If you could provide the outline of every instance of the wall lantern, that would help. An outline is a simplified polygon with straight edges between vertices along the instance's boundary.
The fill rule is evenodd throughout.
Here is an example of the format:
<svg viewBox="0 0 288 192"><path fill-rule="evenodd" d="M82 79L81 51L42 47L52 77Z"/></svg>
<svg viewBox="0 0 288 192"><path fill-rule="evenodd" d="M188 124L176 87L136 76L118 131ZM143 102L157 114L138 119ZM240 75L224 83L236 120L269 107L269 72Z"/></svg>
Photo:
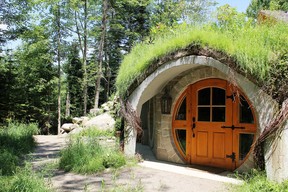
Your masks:
<svg viewBox="0 0 288 192"><path fill-rule="evenodd" d="M164 114L170 114L172 102L172 98L169 94L167 89L165 89L165 93L164 94L161 98L161 113Z"/></svg>

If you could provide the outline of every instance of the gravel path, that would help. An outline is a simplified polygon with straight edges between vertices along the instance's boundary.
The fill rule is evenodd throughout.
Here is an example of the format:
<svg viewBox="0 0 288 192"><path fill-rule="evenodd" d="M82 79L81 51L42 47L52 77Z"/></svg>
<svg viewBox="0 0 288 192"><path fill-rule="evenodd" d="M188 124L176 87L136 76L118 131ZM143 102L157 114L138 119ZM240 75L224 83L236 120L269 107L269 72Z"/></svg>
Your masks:
<svg viewBox="0 0 288 192"><path fill-rule="evenodd" d="M124 168L120 170L108 170L100 174L88 175L81 175L72 173L68 173L60 170L56 170L51 178L51 182L55 191L64 192L89 191L93 192L104 191L143 191L152 192L156 191L175 192L181 191L182 192L204 192L229 191L234 184L240 184L240 181L206 171L174 164L164 163L156 160L148 149L144 146L140 146L140 151L144 152L148 160L144 160L139 166ZM38 169L49 162L55 162L59 156L60 149L64 147L68 137L62 136L45 136L37 135L35 138L38 144L38 145L35 151L32 155L33 159L32 163L35 169Z"/></svg>

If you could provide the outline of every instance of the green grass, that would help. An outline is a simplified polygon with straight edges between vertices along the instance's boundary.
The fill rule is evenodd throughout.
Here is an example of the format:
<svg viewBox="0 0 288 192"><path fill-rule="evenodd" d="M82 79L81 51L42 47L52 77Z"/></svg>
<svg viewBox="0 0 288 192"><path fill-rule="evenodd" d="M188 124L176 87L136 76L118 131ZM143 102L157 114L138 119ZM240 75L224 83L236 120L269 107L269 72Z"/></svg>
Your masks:
<svg viewBox="0 0 288 192"><path fill-rule="evenodd" d="M260 192L258 191L265 192L287 192L288 190L288 181L282 182L283 183L278 183L271 181L268 180L265 173L264 172L260 172L256 170L253 170L249 173L243 174L237 176L244 180L244 184L239 186L233 186L233 190L231 191L240 192Z"/></svg>
<svg viewBox="0 0 288 192"><path fill-rule="evenodd" d="M31 165L26 165L26 166L22 168L18 168L13 176L2 178L0 180L0 185L5 187L0 188L0 192L4 191L7 192L47 192L51 191L52 192L52 189L48 187L45 181L43 176L40 174L36 174L32 169Z"/></svg>
<svg viewBox="0 0 288 192"><path fill-rule="evenodd" d="M140 75L156 60L172 53L179 49L185 48L191 45L198 45L203 48L207 47L217 51L223 52L237 61L237 65L245 72L249 72L258 80L264 80L271 69L271 66L284 54L288 52L288 25L280 23L273 25L250 25L237 30L226 30L219 28L214 25L207 25L202 27L188 26L181 26L173 31L159 37L151 45L144 42L134 46L131 52L125 56L119 70L116 82L117 88L121 97L124 97L127 89L137 78Z"/></svg>
<svg viewBox="0 0 288 192"><path fill-rule="evenodd" d="M18 123L11 123L6 127L2 127L0 130L0 173L3 175L12 175L15 170L20 162L19 160L26 154L30 152L34 149L35 145L35 143L34 139L32 135L37 133L38 129L37 125L35 124L27 124L29 125Z"/></svg>
<svg viewBox="0 0 288 192"><path fill-rule="evenodd" d="M108 132L99 130L91 129L91 130L71 138L67 147L62 150L60 154L60 158L59 167L66 171L70 171L85 174L83 173L91 174L96 172L100 172L107 168L118 168L126 164L126 159L124 155L118 148L100 145L99 142L98 137L111 136L111 132Z"/></svg>
<svg viewBox="0 0 288 192"><path fill-rule="evenodd" d="M91 127L89 128L88 128L80 132L76 137L82 136L83 137L87 136L92 137L100 137L98 136L113 137L114 135L114 131L101 130L96 127Z"/></svg>
<svg viewBox="0 0 288 192"><path fill-rule="evenodd" d="M20 166L27 163L21 161L27 153L32 152L35 146L35 142L32 135L38 133L38 128L36 124L11 123L5 127L1 127L0 132L0 192L42 192L51 191L49 187L45 183L43 177L39 175L32 171L31 165Z"/></svg>

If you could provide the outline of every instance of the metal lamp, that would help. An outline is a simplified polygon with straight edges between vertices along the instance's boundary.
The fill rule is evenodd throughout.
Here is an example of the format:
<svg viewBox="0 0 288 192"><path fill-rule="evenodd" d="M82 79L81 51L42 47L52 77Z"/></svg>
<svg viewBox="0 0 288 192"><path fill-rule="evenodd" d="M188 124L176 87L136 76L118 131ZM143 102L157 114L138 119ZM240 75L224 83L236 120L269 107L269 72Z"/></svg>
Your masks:
<svg viewBox="0 0 288 192"><path fill-rule="evenodd" d="M165 89L165 93L164 94L161 98L161 113L164 114L170 114L172 102L172 98L169 94L167 89Z"/></svg>

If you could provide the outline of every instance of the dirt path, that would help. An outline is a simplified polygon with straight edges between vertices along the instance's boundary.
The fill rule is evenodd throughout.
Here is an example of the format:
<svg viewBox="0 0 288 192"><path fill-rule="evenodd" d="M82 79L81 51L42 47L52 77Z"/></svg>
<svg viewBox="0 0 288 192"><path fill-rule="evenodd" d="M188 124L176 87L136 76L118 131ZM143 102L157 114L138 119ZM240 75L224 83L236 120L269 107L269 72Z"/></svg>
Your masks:
<svg viewBox="0 0 288 192"><path fill-rule="evenodd" d="M93 191L143 191L154 192L158 191L179 192L177 191L186 192L203 192L229 191L231 185L239 183L239 181L219 175L188 167L165 163L157 161L149 154L149 160L145 161L138 166L130 168L124 168L118 171L112 170L105 171L104 173L92 175L80 175L57 170L52 177L51 181L56 191L62 192ZM56 161L58 157L60 149L64 147L68 137L60 136L35 136L38 145L33 155L33 166L37 168L52 161Z"/></svg>

